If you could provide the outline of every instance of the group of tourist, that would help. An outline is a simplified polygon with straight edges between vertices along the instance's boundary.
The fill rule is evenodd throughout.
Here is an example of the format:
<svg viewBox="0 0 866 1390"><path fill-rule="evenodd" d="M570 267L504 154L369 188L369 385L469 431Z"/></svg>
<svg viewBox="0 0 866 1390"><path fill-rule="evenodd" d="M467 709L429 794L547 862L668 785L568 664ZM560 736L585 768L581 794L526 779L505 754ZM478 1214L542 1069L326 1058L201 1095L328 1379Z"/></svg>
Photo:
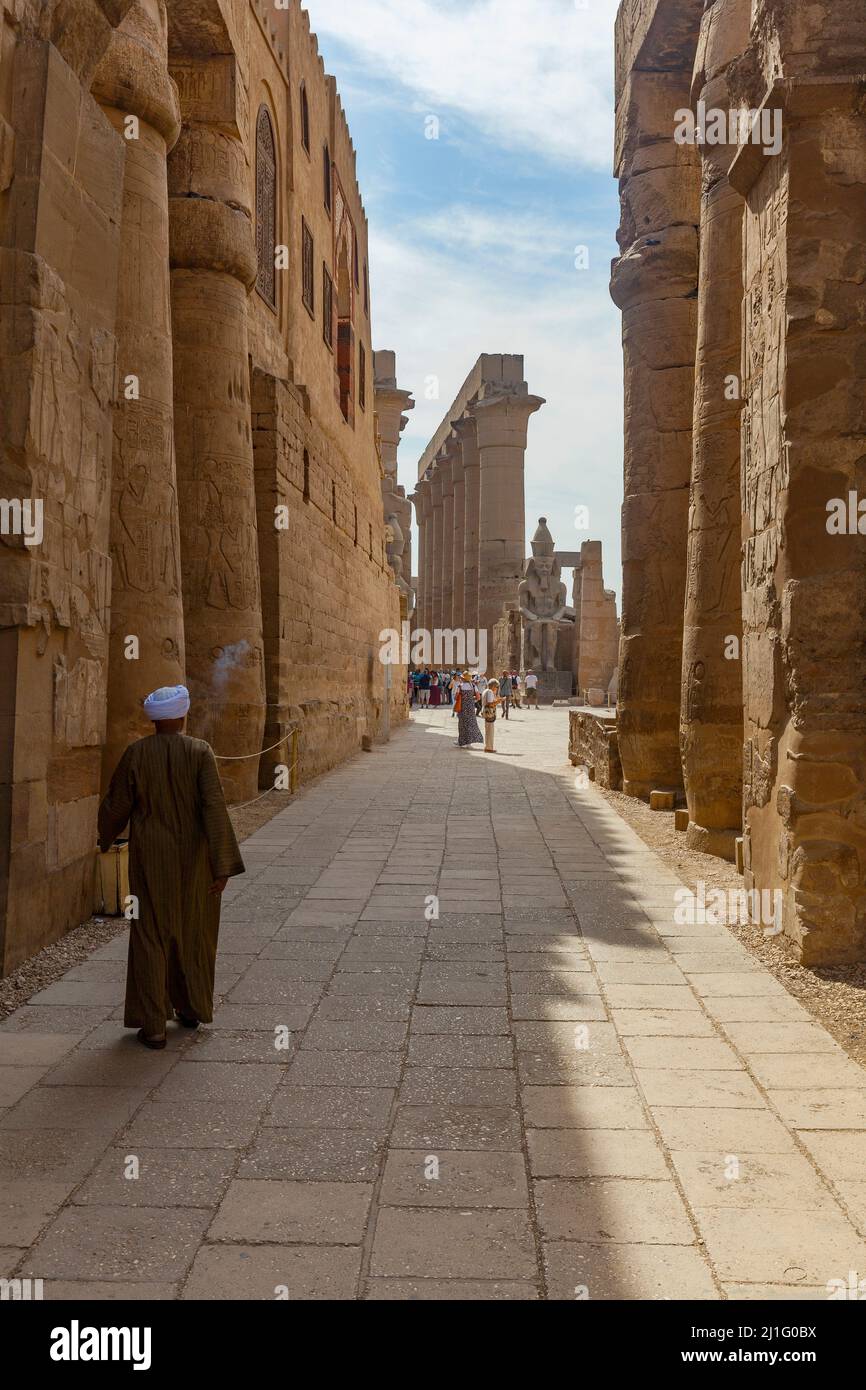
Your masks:
<svg viewBox="0 0 866 1390"><path fill-rule="evenodd" d="M498 711L508 720L512 706L520 710L525 699L527 707L538 709L538 675L531 669L523 675L515 671L504 671L500 677L489 678L477 672L431 669L423 666L408 673L407 693L410 704L423 708L451 706L453 716L458 719L457 748L469 748L472 744L484 742L486 752L494 752L494 730ZM479 716L485 722L483 739L478 722Z"/></svg>
<svg viewBox="0 0 866 1390"><path fill-rule="evenodd" d="M469 674L454 670L439 670L422 666L408 673L407 694L410 704L421 708L452 707L452 715L456 715L456 695L461 682L468 678L472 686L476 713L481 714L483 693L495 682L479 672ZM504 717L508 718L511 706L520 709L524 698L528 706L538 708L538 676L531 668L524 676L515 671L505 671L495 681L503 707Z"/></svg>

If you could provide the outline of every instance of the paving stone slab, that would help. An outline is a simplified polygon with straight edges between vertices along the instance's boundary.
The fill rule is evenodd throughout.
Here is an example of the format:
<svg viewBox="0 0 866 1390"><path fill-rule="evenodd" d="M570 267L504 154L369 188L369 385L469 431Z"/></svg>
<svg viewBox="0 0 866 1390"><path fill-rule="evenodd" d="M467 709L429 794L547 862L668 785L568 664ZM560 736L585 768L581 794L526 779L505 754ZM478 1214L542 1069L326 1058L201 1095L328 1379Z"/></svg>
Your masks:
<svg viewBox="0 0 866 1390"><path fill-rule="evenodd" d="M533 1178L574 1178L607 1177L665 1179L669 1177L669 1171L662 1151L654 1135L640 1130L571 1128L558 1130L546 1128L526 1131Z"/></svg>
<svg viewBox="0 0 866 1390"><path fill-rule="evenodd" d="M226 1109L211 1102L189 1101L167 1103L147 1100L124 1133L122 1141L134 1152L136 1144L145 1147L173 1147L185 1149L215 1148L236 1149L244 1147L251 1139L260 1121L260 1113L257 1108L234 1103Z"/></svg>
<svg viewBox="0 0 866 1390"><path fill-rule="evenodd" d="M370 1183L376 1178L385 1141L384 1137L363 1130L342 1129L329 1130L322 1128L300 1129L301 1128L264 1128L244 1155L237 1171L238 1178L262 1180L292 1180L316 1182Z"/></svg>
<svg viewBox="0 0 866 1390"><path fill-rule="evenodd" d="M445 1105L462 1106L469 1105L485 1107L510 1106L516 1104L516 1081L512 1070L501 1068L426 1066L419 1065L407 1069L403 1076L398 1098L401 1105Z"/></svg>
<svg viewBox="0 0 866 1390"><path fill-rule="evenodd" d="M673 1181L626 1180L615 1177L580 1181L540 1180L534 1184L540 1229L547 1240L573 1240L600 1244L608 1242L669 1245L694 1245L696 1237Z"/></svg>
<svg viewBox="0 0 866 1390"><path fill-rule="evenodd" d="M285 1083L273 1096L269 1110L263 1121L266 1127L309 1129L342 1129L359 1130L381 1136L386 1135L396 1092L391 1088L337 1087L327 1086L303 1087Z"/></svg>
<svg viewBox="0 0 866 1390"><path fill-rule="evenodd" d="M476 1301L536 1301L540 1298L537 1288L529 1282L489 1280L446 1280L424 1279L408 1280L396 1278L372 1278L367 1281L366 1300L371 1301L446 1301L453 1302Z"/></svg>
<svg viewBox="0 0 866 1390"><path fill-rule="evenodd" d="M742 1157L746 1154L785 1154L796 1150L790 1131L767 1109L727 1107L710 1107L654 1106L652 1116L665 1143L672 1153L679 1150L704 1152L714 1150Z"/></svg>
<svg viewBox="0 0 866 1390"><path fill-rule="evenodd" d="M828 1188L821 1180L810 1163L800 1153L770 1154L723 1155L718 1152L678 1152L671 1156L687 1199L693 1208L743 1208L759 1212L779 1210L808 1210L820 1207L836 1208L836 1204Z"/></svg>
<svg viewBox="0 0 866 1390"><path fill-rule="evenodd" d="M410 1040L407 1062L410 1066L508 1068L513 1064L513 1046L510 1038L495 1036L442 1036L415 1033Z"/></svg>
<svg viewBox="0 0 866 1390"><path fill-rule="evenodd" d="M488 1006L428 1006L419 1004L414 1007L411 1016L410 1035L454 1035L481 1036L502 1035L507 1037L509 1033L508 1011L504 1007Z"/></svg>
<svg viewBox="0 0 866 1390"><path fill-rule="evenodd" d="M521 1088L521 1098L527 1126L533 1129L575 1129L644 1130L650 1127L639 1093L633 1087L577 1086L579 1087L534 1085Z"/></svg>
<svg viewBox="0 0 866 1390"><path fill-rule="evenodd" d="M75 1206L121 1206L215 1208L229 1183L236 1158L230 1150L214 1149L150 1148L125 1146L108 1148L90 1177L76 1192L73 1199ZM135 1158L135 1168L129 1161Z"/></svg>
<svg viewBox="0 0 866 1390"><path fill-rule="evenodd" d="M721 1296L714 1282L707 1260L700 1250L681 1245L645 1244L595 1244L559 1240L545 1242L543 1249L549 1299L557 1300L587 1299L591 1301L650 1300L657 1301L718 1300Z"/></svg>
<svg viewBox="0 0 866 1390"><path fill-rule="evenodd" d="M35 1242L41 1232L74 1189L74 1181L68 1180L64 1182L40 1180L25 1176L14 1179L0 1179L0 1229L4 1245L26 1248Z"/></svg>
<svg viewBox="0 0 866 1390"><path fill-rule="evenodd" d="M786 1211L784 1220L756 1220L754 1211L743 1209L697 1208L695 1216L719 1279L727 1283L745 1283L826 1285L832 1278L847 1282L849 1271L866 1269L866 1244L839 1209L821 1208L804 1211Z"/></svg>
<svg viewBox="0 0 866 1390"><path fill-rule="evenodd" d="M360 1244L363 1238L373 1192L372 1184L331 1182L237 1179L228 1189L208 1231L208 1241L259 1244L347 1245Z"/></svg>
<svg viewBox="0 0 866 1390"><path fill-rule="evenodd" d="M64 1209L48 1228L43 1237L29 1254L21 1270L26 1277L173 1282L185 1276L210 1220L210 1212L189 1208L94 1206L72 1207Z"/></svg>
<svg viewBox="0 0 866 1390"><path fill-rule="evenodd" d="M198 1253L182 1296L184 1300L274 1301L278 1297L294 1302L310 1300L346 1301L356 1298L361 1259L360 1247L339 1247L268 1245L205 1245Z"/></svg>
<svg viewBox="0 0 866 1390"><path fill-rule="evenodd" d="M523 1143L518 1109L504 1106L462 1106L454 1104L433 1104L429 1105L402 1105L398 1110L390 1142L391 1149L424 1149L434 1153L444 1150L516 1150Z"/></svg>
<svg viewBox="0 0 866 1390"><path fill-rule="evenodd" d="M533 1237L527 1215L514 1211L468 1211L430 1210L383 1208L379 1214L372 1254L371 1275L381 1276L477 1279L492 1278L533 1280L537 1272Z"/></svg>
<svg viewBox="0 0 866 1390"><path fill-rule="evenodd" d="M402 1066L401 1055L391 1052L356 1052L348 1049L343 1051L327 1050L301 1050L295 1056L290 1066L289 1077L291 1084L296 1086L391 1087L399 1082Z"/></svg>
<svg viewBox="0 0 866 1390"><path fill-rule="evenodd" d="M528 1209L529 1201L525 1164L522 1152L448 1150L439 1155L419 1150L392 1150L387 1159L379 1200L383 1207L436 1207Z"/></svg>

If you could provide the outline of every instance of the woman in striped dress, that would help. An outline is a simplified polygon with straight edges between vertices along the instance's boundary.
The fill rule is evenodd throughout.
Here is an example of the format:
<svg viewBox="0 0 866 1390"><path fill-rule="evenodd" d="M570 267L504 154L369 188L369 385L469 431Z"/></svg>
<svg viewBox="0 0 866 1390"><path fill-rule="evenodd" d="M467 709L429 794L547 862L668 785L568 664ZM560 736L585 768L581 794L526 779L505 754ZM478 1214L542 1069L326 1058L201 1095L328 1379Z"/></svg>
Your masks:
<svg viewBox="0 0 866 1390"><path fill-rule="evenodd" d="M458 716L458 737L457 746L461 748L467 748L475 743L482 744L484 740L477 721L474 688L469 673L464 671L458 690L460 705Z"/></svg>

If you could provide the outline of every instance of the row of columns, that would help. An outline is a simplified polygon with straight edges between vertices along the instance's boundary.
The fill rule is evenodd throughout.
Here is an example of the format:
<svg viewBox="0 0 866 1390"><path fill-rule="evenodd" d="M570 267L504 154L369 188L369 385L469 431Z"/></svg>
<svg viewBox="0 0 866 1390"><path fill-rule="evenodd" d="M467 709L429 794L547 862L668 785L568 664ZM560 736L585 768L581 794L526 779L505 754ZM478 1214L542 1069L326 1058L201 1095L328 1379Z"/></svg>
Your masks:
<svg viewBox="0 0 866 1390"><path fill-rule="evenodd" d="M530 416L545 402L521 390L495 390L486 394L482 393L467 406L463 415L451 421L451 432L420 480L413 498L419 530L419 558L416 626L424 630L486 631L487 654L492 658L493 630L508 602L515 599L523 568L525 543L524 460Z"/></svg>

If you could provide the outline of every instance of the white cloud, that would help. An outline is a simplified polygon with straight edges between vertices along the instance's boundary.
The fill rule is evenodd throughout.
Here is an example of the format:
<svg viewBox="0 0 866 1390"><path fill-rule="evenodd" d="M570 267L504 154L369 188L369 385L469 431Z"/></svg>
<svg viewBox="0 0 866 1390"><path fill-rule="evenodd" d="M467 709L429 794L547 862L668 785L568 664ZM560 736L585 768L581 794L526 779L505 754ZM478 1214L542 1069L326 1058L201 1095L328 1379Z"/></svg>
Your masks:
<svg viewBox="0 0 866 1390"><path fill-rule="evenodd" d="M400 0L309 0L312 29L347 46L367 72L399 83L415 98L427 104L433 114L457 113L502 148L534 152L561 164L608 171L612 160L612 39L617 0L588 0L585 8L570 0Z"/></svg>

